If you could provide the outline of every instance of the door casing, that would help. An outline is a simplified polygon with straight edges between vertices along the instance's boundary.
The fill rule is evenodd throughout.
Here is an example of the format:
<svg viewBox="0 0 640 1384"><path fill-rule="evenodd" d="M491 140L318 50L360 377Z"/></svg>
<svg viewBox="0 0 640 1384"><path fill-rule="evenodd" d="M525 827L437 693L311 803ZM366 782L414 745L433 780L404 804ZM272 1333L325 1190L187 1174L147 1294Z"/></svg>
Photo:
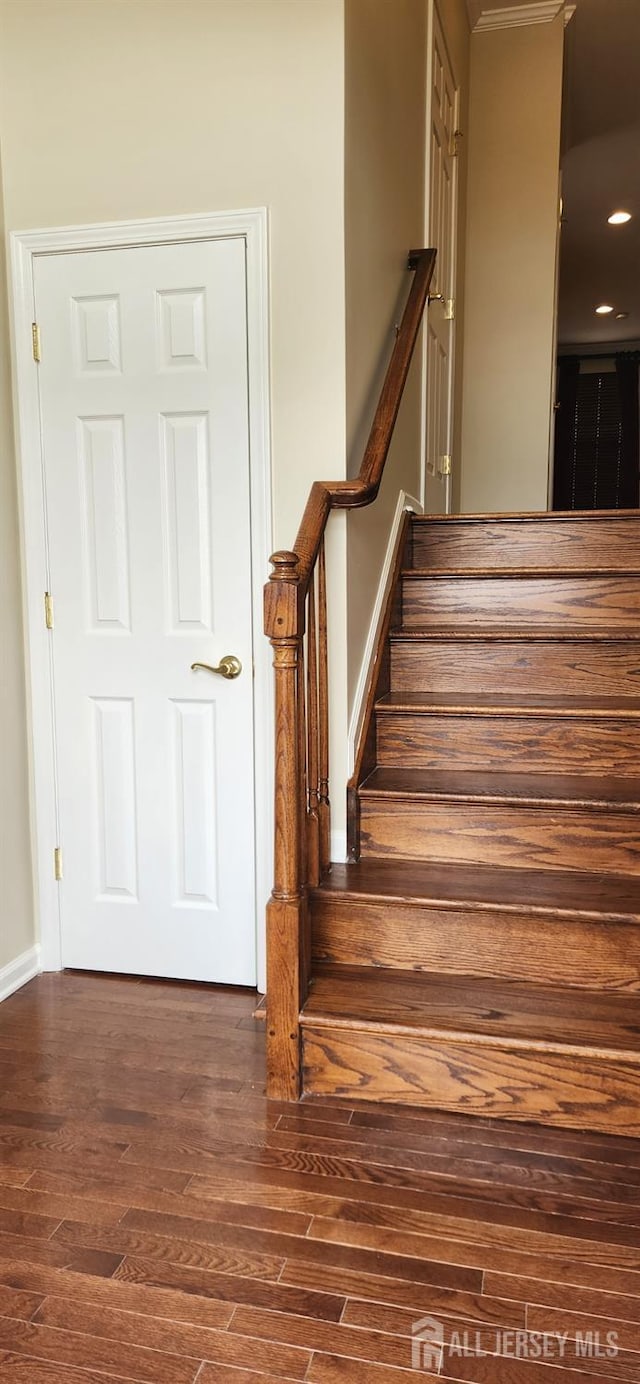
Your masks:
<svg viewBox="0 0 640 1384"><path fill-rule="evenodd" d="M246 249L254 690L254 717L257 944L258 986L265 989L265 907L271 888L273 828L273 685L269 645L262 637L262 588L272 546L272 524L269 369L268 220L266 208L14 232L9 236L13 298L11 316L13 380L19 496L27 686L27 714L30 772L30 812L36 915L39 925L42 970L61 970L62 959L59 893L54 871L54 852L59 840L51 636L45 622L44 594L50 589L39 385L32 344L34 313L34 262L37 256L237 237L244 239Z"/></svg>
<svg viewBox="0 0 640 1384"><path fill-rule="evenodd" d="M445 27L437 0L427 0L427 70L425 124L425 188L424 211L425 244L431 244L431 205L433 193L431 181L431 146L433 91L433 63L437 38L439 38L449 66L455 89L455 108L452 121L457 128L460 115L461 90L458 75L449 49ZM420 476L420 496L425 512L429 511L427 496L428 476L427 453L428 395L428 329L425 321L422 351L422 400ZM454 426L457 326L454 322L448 363L450 402L450 410L448 422L449 446L452 450ZM454 162L454 209L452 245L452 265L457 279L457 262L460 228L460 200L459 171L456 158ZM453 492L453 477L451 473L445 477L436 473L432 479L440 481L444 503L444 512L450 512ZM456 283L455 295L459 298L459 283ZM438 264L436 260L436 279L438 276ZM460 458L453 458L459 464Z"/></svg>

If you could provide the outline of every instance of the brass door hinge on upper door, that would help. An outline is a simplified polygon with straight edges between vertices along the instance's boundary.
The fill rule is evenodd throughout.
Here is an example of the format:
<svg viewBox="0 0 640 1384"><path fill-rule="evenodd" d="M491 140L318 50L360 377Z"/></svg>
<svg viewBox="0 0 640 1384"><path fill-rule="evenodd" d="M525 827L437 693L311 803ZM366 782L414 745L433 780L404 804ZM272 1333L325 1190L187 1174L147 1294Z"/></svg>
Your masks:
<svg viewBox="0 0 640 1384"><path fill-rule="evenodd" d="M41 346L40 327L36 322L32 322L32 346L33 358L36 363L40 363L41 359Z"/></svg>
<svg viewBox="0 0 640 1384"><path fill-rule="evenodd" d="M63 879L63 866L62 851L60 847L56 847L54 851L54 877L57 883Z"/></svg>

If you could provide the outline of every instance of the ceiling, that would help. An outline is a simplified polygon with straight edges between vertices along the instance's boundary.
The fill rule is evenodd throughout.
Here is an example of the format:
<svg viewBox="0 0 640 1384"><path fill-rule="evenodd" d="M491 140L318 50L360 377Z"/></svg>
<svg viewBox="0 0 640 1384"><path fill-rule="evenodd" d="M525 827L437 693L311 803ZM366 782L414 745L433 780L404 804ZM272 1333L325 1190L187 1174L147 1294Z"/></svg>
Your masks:
<svg viewBox="0 0 640 1384"><path fill-rule="evenodd" d="M562 182L563 220L561 235L558 337L560 346L640 340L640 0L581 0L567 30L563 124ZM597 303L608 303L629 314L624 320L594 315ZM632 212L633 220L623 226L609 227L606 217L617 208Z"/></svg>

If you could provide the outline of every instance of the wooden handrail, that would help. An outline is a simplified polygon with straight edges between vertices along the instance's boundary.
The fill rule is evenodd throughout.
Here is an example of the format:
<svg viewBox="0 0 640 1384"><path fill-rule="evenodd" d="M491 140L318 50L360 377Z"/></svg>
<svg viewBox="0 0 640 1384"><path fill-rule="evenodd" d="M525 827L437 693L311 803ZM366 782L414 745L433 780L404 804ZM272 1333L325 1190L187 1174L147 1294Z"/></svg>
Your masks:
<svg viewBox="0 0 640 1384"><path fill-rule="evenodd" d="M414 275L357 479L313 483L293 550L276 552L270 560L274 570L265 588L265 630L274 650L275 688L275 843L274 886L267 913L267 1074L269 1096L292 1101L300 1094L300 1052L299 1011L306 996L310 963L310 943L307 891L330 866L330 835L326 589L324 535L331 509L361 508L373 502L378 494L434 271L436 250L423 249L410 252L408 266Z"/></svg>
<svg viewBox="0 0 640 1384"><path fill-rule="evenodd" d="M357 480L317 481L312 486L295 542L294 551L298 559L298 580L306 592L329 515L333 508L362 508L375 500L380 486L389 449L427 299L435 265L436 252L433 248L410 251L407 269L416 271L396 339Z"/></svg>

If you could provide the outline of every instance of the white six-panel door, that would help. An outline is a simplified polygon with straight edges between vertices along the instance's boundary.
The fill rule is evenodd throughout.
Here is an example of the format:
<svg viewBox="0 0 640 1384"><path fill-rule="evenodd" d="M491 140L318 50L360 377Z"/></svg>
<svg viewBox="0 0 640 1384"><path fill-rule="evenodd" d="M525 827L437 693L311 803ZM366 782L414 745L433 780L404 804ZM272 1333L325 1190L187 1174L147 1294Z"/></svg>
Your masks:
<svg viewBox="0 0 640 1384"><path fill-rule="evenodd" d="M34 273L36 314L41 336L39 377L50 579L54 605L53 666L57 796L63 876L60 886L62 957L65 966L243 984L255 983L255 907L251 578L245 240L233 239L38 256ZM228 653L240 658L243 673L233 681L190 667L197 660L214 666Z"/></svg>

